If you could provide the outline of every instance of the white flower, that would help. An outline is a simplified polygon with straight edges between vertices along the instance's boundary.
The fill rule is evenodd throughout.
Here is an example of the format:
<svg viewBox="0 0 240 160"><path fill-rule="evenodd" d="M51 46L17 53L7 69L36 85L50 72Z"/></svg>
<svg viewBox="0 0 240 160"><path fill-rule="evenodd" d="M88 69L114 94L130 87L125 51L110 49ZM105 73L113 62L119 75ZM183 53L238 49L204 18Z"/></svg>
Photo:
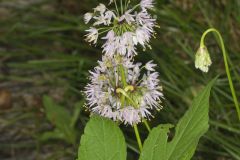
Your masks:
<svg viewBox="0 0 240 160"><path fill-rule="evenodd" d="M108 5L112 4L114 0L110 0Z"/></svg>
<svg viewBox="0 0 240 160"><path fill-rule="evenodd" d="M140 43L138 44L141 44L144 48L146 43L147 44L149 41L151 36L151 32L145 27L139 27L136 31L136 37L134 37L134 43L136 44Z"/></svg>
<svg viewBox="0 0 240 160"><path fill-rule="evenodd" d="M121 116L124 120L124 123L127 124L133 125L138 123L141 122L141 114L139 114L139 110L134 108L130 106L131 107L126 107L124 108L120 111L121 115Z"/></svg>
<svg viewBox="0 0 240 160"><path fill-rule="evenodd" d="M208 72L209 68L210 67L212 63L208 50L205 46L200 46L200 47L197 52L195 58L195 66L198 70L199 69L204 72Z"/></svg>
<svg viewBox="0 0 240 160"><path fill-rule="evenodd" d="M86 39L85 40L91 43L96 44L98 37L98 30L95 28L91 27L91 28L85 31L90 32L86 35Z"/></svg>
<svg viewBox="0 0 240 160"><path fill-rule="evenodd" d="M136 21L142 25L147 24L148 26L152 26L153 27L155 25L156 19L152 18L148 13L147 10L143 10L137 14L136 17Z"/></svg>
<svg viewBox="0 0 240 160"><path fill-rule="evenodd" d="M115 14L111 11L107 11L106 13L105 11L105 16L104 17L107 25L110 25L111 23L112 18L116 18Z"/></svg>
<svg viewBox="0 0 240 160"><path fill-rule="evenodd" d="M102 46L103 50L103 52L107 54L108 55L112 56L115 52L116 48L115 50L116 46L115 48L115 34L113 30L112 30L108 32L105 38L104 36L102 39L107 40L105 44Z"/></svg>
<svg viewBox="0 0 240 160"><path fill-rule="evenodd" d="M101 39L107 40L103 46L102 45L103 51L106 55L111 57L116 53L117 53L124 56L126 55L128 57L132 57L132 56L137 54L135 46L133 39L133 33L131 32L126 32L121 36L115 36L115 34L113 30L112 30L107 33L106 37L104 37Z"/></svg>
<svg viewBox="0 0 240 160"><path fill-rule="evenodd" d="M150 9L154 7L153 4L153 0L141 0L140 5L142 8L143 9Z"/></svg>
<svg viewBox="0 0 240 160"><path fill-rule="evenodd" d="M88 22L92 19L93 15L92 13L86 13L84 16L84 20L85 24L90 23Z"/></svg>
<svg viewBox="0 0 240 160"><path fill-rule="evenodd" d="M92 17L96 20L93 24L93 26L97 26L102 24L106 24L107 23L106 20L105 16L102 14L98 16L96 16Z"/></svg>
<svg viewBox="0 0 240 160"><path fill-rule="evenodd" d="M154 67L158 66L157 65L152 63L154 61L152 60L150 61L147 63L146 62L145 68L150 71L155 71Z"/></svg>
<svg viewBox="0 0 240 160"><path fill-rule="evenodd" d="M124 46L126 49L126 53L122 55L127 55L127 57L130 57L137 54L136 50L135 52L135 47L133 39L134 36L132 32L127 32L125 33L124 33L122 37L122 41L125 42L125 46Z"/></svg>
<svg viewBox="0 0 240 160"><path fill-rule="evenodd" d="M94 7L94 12L100 12L101 14L105 12L106 10L106 6L104 4L100 3L95 9Z"/></svg>
<svg viewBox="0 0 240 160"><path fill-rule="evenodd" d="M134 15L130 14L132 10L129 10L125 12L125 14L121 16L119 20L120 22L125 20L128 24L132 24L130 23L135 22Z"/></svg>
<svg viewBox="0 0 240 160"><path fill-rule="evenodd" d="M115 39L115 34L113 30L110 30L105 37L101 38L108 41L114 41Z"/></svg>
<svg viewBox="0 0 240 160"><path fill-rule="evenodd" d="M125 124L129 124L131 125L136 124L142 121L142 119L148 119L152 117L150 111L154 109L159 110L163 107L160 104L163 97L162 88L159 83L159 73L151 71L153 66L152 61L148 63L152 68L142 75L142 69L144 69L140 63L135 64L128 58L123 57L119 55L112 56L114 57L103 56L102 61L98 61L99 65L95 67L94 71L90 72L91 76L90 77L91 82L85 87L85 91L87 102L88 102L89 110L93 112L102 116L110 118L116 121L120 121Z"/></svg>

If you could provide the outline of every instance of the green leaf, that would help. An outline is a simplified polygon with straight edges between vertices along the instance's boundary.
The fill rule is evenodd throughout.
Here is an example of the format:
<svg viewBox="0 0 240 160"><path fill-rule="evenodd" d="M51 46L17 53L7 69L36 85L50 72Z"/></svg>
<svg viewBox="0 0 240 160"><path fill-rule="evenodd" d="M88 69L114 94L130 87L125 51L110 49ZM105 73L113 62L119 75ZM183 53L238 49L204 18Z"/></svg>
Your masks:
<svg viewBox="0 0 240 160"><path fill-rule="evenodd" d="M126 160L126 145L124 137L119 127L112 121L108 119L101 117L97 116L93 116L87 124L84 131L84 135L81 138L81 140L78 155L78 160Z"/></svg>
<svg viewBox="0 0 240 160"><path fill-rule="evenodd" d="M65 135L57 129L56 129L52 131L47 131L45 132L39 137L41 141L48 141L50 139L65 139Z"/></svg>
<svg viewBox="0 0 240 160"><path fill-rule="evenodd" d="M176 160L187 159L184 157L189 157L189 159L193 156L194 152L191 150L195 150L199 141L200 137L206 133L209 127L209 114L208 116L209 110L209 102L210 92L213 85L216 79L213 79L194 100L192 105L179 122L178 122L174 139L169 143L167 147L168 153L168 159L171 160Z"/></svg>
<svg viewBox="0 0 240 160"><path fill-rule="evenodd" d="M81 100L83 101L77 102L74 106L74 110L73 115L71 119L71 126L73 129L78 119L80 114L83 109L83 104L84 106L85 101Z"/></svg>
<svg viewBox="0 0 240 160"><path fill-rule="evenodd" d="M209 98L211 89L216 79L214 79L208 84L194 100L191 107L189 109L181 119L178 123L175 130L176 130L175 136L171 142L167 142L168 138L167 134L169 131L170 126L168 125L166 126L160 125L152 130L149 136L144 143L143 150L140 157L140 160L190 160L195 152L198 142L201 136L208 130L209 126L208 121L209 123L209 114L208 116L209 108Z"/></svg>
<svg viewBox="0 0 240 160"><path fill-rule="evenodd" d="M160 125L152 130L150 134L144 143L143 151L142 151L141 155L140 160L159 160L157 159L165 160L167 157L167 143L168 137L167 135L169 131L169 129L173 127L173 126L169 124L170 125Z"/></svg>
<svg viewBox="0 0 240 160"><path fill-rule="evenodd" d="M68 142L74 144L76 140L76 132L74 128L72 127L71 126L71 116L68 110L67 110L63 107L56 104L50 97L46 96L44 96L43 101L47 117L51 123L55 125L58 131L58 132L62 132L58 134L56 134L56 138L60 138L59 137L58 135L62 133L64 136L64 139ZM51 136L54 135L53 133Z"/></svg>

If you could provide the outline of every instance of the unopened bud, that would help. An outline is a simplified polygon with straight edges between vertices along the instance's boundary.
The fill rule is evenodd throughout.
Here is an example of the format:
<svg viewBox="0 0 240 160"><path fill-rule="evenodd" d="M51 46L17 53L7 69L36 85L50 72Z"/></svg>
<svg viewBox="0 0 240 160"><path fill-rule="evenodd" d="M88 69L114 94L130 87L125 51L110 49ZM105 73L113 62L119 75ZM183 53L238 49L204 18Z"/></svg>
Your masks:
<svg viewBox="0 0 240 160"><path fill-rule="evenodd" d="M208 72L209 68L210 67L212 63L207 47L203 45L202 47L201 45L197 52L195 56L195 66L198 70L199 69L204 72Z"/></svg>

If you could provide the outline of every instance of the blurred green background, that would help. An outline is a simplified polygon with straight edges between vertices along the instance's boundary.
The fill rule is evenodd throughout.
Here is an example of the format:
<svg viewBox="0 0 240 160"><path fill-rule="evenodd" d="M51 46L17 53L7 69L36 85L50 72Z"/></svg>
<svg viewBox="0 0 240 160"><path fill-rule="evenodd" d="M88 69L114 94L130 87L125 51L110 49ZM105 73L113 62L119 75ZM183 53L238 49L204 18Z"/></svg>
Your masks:
<svg viewBox="0 0 240 160"><path fill-rule="evenodd" d="M107 0L0 0L0 160L76 160L79 141L85 125L89 118L89 114L84 107L84 98L81 92L88 81L88 70L93 69L101 55L101 46L91 46L84 41L84 32L88 27L83 22L83 15L101 2L107 4ZM199 44L201 34L210 27L215 27L222 33L230 59L230 67L238 97L240 96L240 0L156 0L156 9L154 13L161 28L155 30L159 33L151 42L153 49L144 54L140 48L136 60L143 62L153 59L158 65L157 69L160 73L165 97L163 110L159 113L155 113L155 118L149 123L153 127L160 123L170 123L175 124L184 113L190 105L193 98L206 83L215 76L220 75L211 94L210 109L211 126L208 132L200 141L194 160L240 160L240 126L231 96L226 75L221 51L218 46L218 42L214 34L208 37L206 42L212 57L213 63L208 74L202 73L194 68L194 56ZM131 127L121 126L128 145L128 160L136 160L138 156L138 147ZM146 138L147 130L141 125L141 136Z"/></svg>

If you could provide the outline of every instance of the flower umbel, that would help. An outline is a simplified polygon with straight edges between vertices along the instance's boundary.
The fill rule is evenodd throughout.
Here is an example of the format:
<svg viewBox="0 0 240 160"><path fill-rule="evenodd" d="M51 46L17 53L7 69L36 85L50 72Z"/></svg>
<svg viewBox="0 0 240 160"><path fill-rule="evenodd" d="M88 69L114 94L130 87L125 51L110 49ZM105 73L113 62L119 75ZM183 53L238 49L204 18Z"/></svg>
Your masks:
<svg viewBox="0 0 240 160"><path fill-rule="evenodd" d="M209 68L210 67L212 63L207 47L205 45L201 45L196 54L195 59L195 66L198 70L199 69L204 72L208 72Z"/></svg>
<svg viewBox="0 0 240 160"><path fill-rule="evenodd" d="M129 7L129 3L133 1L125 0L124 5L121 0L121 2L114 0L110 0L110 5L114 3L116 9L112 10L107 8L104 4L99 4L95 9L94 7L93 13L86 13L84 17L85 23L93 22L93 26L90 30L87 30L87 32L90 32L93 27L100 34L97 34L102 37L100 38L105 40L105 41L102 47L105 54L112 57L113 55L118 54L123 56L132 57L137 54L136 47L139 43L144 49L151 46L147 43L149 43L150 39L154 34L154 27L158 25L156 25L156 19L152 18L147 9L153 8L153 4L152 0L141 0L140 4L136 4L133 8ZM97 36L93 36L92 34L86 34L86 40L91 43L97 43ZM120 5L122 7L117 7Z"/></svg>
<svg viewBox="0 0 240 160"><path fill-rule="evenodd" d="M116 121L120 121L126 124L134 125L140 122L144 119L149 119L151 116L150 110L155 109L159 110L162 108L161 103L161 99L163 98L162 89L159 83L159 74L152 69L155 65L150 62L143 66L139 63L134 64L130 59L117 55L112 58L104 55L102 61L98 61L99 65L95 68L90 77L91 83L87 85L85 89L85 93L87 98L89 109L93 112L112 119Z"/></svg>

